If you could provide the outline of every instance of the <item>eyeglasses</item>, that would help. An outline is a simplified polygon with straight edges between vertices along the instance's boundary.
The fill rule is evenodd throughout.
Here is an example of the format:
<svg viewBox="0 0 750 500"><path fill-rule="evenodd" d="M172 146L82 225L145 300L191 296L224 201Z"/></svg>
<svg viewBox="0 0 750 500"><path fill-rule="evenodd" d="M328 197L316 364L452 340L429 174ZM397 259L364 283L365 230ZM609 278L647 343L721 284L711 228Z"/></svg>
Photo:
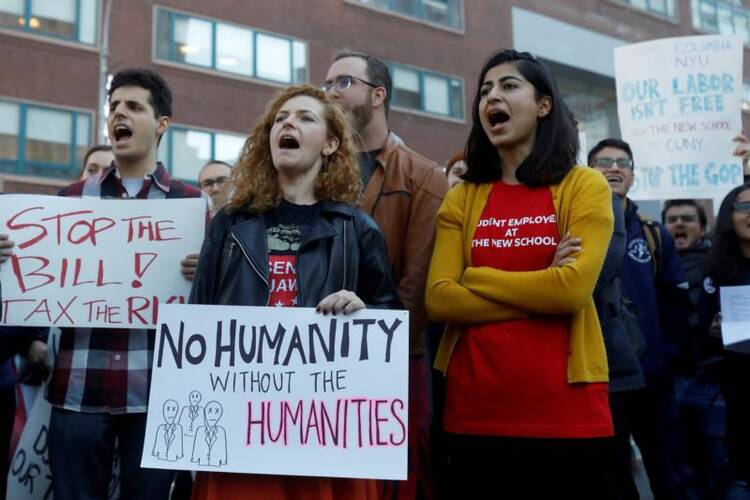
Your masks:
<svg viewBox="0 0 750 500"><path fill-rule="evenodd" d="M601 157L593 160L592 166L598 168L609 168L615 163L619 169L633 169L633 161L628 158L620 158L616 159L605 157Z"/></svg>
<svg viewBox="0 0 750 500"><path fill-rule="evenodd" d="M357 81L363 83L373 88L378 88L379 86L360 78L349 75L340 75L333 80L329 80L323 83L320 88L324 92L328 93L332 88L336 88L337 91L344 91L350 88L356 80Z"/></svg>
<svg viewBox="0 0 750 500"><path fill-rule="evenodd" d="M745 201L743 202L734 202L733 206L735 212L748 213L750 213L750 201Z"/></svg>
<svg viewBox="0 0 750 500"><path fill-rule="evenodd" d="M669 215L665 217L666 223L671 224L678 223L676 222L681 221L684 223L693 223L697 222L698 218L696 215L684 214L678 215Z"/></svg>
<svg viewBox="0 0 750 500"><path fill-rule="evenodd" d="M228 181L228 176L221 176L214 178L206 179L200 183L201 188L206 190L211 188L215 185L220 188Z"/></svg>

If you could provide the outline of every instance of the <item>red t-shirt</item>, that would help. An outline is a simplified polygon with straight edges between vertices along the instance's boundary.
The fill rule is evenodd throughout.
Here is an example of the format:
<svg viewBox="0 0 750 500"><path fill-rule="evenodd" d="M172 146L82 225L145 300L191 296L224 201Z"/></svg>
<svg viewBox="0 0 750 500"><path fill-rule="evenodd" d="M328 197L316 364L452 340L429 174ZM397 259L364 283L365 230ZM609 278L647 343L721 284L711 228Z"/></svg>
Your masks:
<svg viewBox="0 0 750 500"><path fill-rule="evenodd" d="M444 426L450 432L481 435L551 438L603 437L612 435L612 425L608 402L608 385L604 383L587 383L571 384L567 383L567 370L571 316L538 315L531 318L468 326L455 349L449 366ZM548 187L533 188L497 182L493 187L474 234L472 245L472 264L477 267L491 267L508 271L529 271L545 269L550 266L560 237L551 192Z"/></svg>

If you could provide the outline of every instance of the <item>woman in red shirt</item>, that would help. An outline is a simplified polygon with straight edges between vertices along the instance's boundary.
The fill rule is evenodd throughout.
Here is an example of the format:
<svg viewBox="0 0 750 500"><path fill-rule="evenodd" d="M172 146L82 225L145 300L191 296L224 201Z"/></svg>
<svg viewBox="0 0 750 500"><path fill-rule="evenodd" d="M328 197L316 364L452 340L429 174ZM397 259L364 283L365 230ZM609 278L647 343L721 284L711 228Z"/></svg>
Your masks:
<svg viewBox="0 0 750 500"><path fill-rule="evenodd" d="M473 125L466 146L467 171L461 183L449 192L438 214L436 241L427 287L427 307L433 319L450 323L437 355L436 366L447 371L447 391L443 425L447 432L451 462L451 498L473 498L494 490L500 498L616 498L605 481L603 465L612 431L608 400L606 355L592 296L612 232L611 192L603 176L591 169L575 165L579 145L576 127L549 71L530 54L507 50L493 55L481 71L472 111ZM569 234L582 240L583 251L576 240L568 240L568 253L555 255L562 239Z"/></svg>

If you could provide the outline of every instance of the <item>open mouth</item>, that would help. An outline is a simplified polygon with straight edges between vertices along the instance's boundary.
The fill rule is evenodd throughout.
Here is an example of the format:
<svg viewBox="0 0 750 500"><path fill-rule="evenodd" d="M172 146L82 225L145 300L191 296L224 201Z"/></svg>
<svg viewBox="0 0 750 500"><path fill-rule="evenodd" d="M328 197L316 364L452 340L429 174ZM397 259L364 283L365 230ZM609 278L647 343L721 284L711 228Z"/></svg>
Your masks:
<svg viewBox="0 0 750 500"><path fill-rule="evenodd" d="M298 141L293 137L288 135L280 136L279 143L279 149L297 149L300 147Z"/></svg>
<svg viewBox="0 0 750 500"><path fill-rule="evenodd" d="M623 180L622 176L616 175L610 175L605 177L610 184L618 184L623 182Z"/></svg>
<svg viewBox="0 0 750 500"><path fill-rule="evenodd" d="M689 238L686 232L680 231L676 231L672 234L676 242L685 241Z"/></svg>
<svg viewBox="0 0 750 500"><path fill-rule="evenodd" d="M505 112L501 110L493 110L488 113L488 120L491 126L494 127L499 124L501 125L506 123L510 119L509 115Z"/></svg>
<svg viewBox="0 0 750 500"><path fill-rule="evenodd" d="M119 124L114 127L113 133L115 142L118 142L124 139L128 139L132 137L133 133L131 128L123 124Z"/></svg>

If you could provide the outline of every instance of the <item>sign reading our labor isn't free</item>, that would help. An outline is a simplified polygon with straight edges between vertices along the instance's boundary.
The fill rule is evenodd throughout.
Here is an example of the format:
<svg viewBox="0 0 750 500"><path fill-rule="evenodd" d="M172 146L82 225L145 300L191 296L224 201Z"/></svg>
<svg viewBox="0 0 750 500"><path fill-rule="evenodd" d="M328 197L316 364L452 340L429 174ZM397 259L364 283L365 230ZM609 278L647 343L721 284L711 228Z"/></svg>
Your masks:
<svg viewBox="0 0 750 500"><path fill-rule="evenodd" d="M742 68L743 42L739 37L712 35L661 39L615 48L615 69L619 119L622 138L632 146L635 163L634 185L627 195L634 199L703 198L721 198L732 188L743 182L741 159L732 154L735 148L732 139L742 130L741 111L743 88Z"/></svg>
<svg viewBox="0 0 750 500"><path fill-rule="evenodd" d="M149 404L142 461L142 467L270 474L406 480L408 435L408 312L367 309L348 315L323 315L310 308L214 306L170 304L161 308L155 342Z"/></svg>
<svg viewBox="0 0 750 500"><path fill-rule="evenodd" d="M106 200L88 197L80 198L21 195L2 195L0 199L0 233L5 233L15 242L14 253L0 268L2 287L2 312L0 323L8 325L75 327L153 327L156 323L159 306L166 303L185 303L191 284L180 274L180 262L187 254L199 252L205 229L205 199L147 200Z"/></svg>

